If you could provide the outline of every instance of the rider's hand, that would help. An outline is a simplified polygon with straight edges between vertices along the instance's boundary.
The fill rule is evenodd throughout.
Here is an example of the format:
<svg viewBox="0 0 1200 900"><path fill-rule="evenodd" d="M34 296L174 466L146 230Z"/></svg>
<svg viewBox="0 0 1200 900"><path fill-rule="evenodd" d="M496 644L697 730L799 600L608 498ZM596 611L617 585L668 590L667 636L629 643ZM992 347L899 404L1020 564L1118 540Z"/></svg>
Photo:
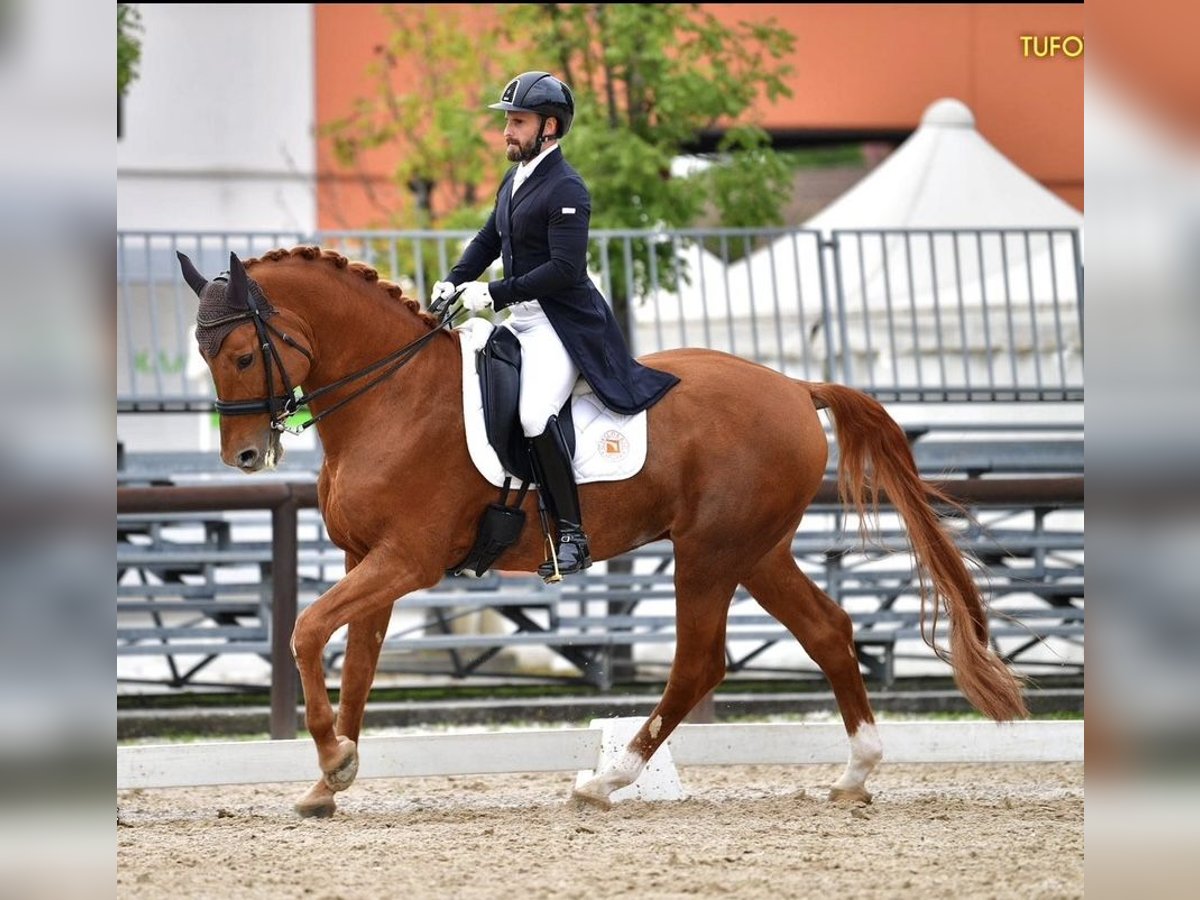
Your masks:
<svg viewBox="0 0 1200 900"><path fill-rule="evenodd" d="M475 311L492 307L493 301L488 284L480 282L470 282L462 287L462 291L459 298L463 307L468 310Z"/></svg>
<svg viewBox="0 0 1200 900"><path fill-rule="evenodd" d="M437 304L444 303L452 298L457 290L456 285L448 281L437 281L432 287L430 302L431 306Z"/></svg>

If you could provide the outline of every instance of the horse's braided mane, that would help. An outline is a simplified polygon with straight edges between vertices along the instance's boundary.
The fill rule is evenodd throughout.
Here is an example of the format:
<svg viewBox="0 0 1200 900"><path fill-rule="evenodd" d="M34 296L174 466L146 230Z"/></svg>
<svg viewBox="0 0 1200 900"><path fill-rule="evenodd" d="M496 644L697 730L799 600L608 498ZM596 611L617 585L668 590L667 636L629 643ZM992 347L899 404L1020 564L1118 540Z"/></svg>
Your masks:
<svg viewBox="0 0 1200 900"><path fill-rule="evenodd" d="M368 282L373 283L383 290L393 299L406 305L408 309L429 326L434 327L438 322L433 316L422 310L418 302L405 296L401 287L394 283L380 278L377 270L363 263L350 260L338 252L311 245L303 245L288 249L277 249L266 252L260 257L247 259L244 264L247 268L260 261L276 262L292 257L297 257L311 261L315 260L331 264L340 269L346 269Z"/></svg>

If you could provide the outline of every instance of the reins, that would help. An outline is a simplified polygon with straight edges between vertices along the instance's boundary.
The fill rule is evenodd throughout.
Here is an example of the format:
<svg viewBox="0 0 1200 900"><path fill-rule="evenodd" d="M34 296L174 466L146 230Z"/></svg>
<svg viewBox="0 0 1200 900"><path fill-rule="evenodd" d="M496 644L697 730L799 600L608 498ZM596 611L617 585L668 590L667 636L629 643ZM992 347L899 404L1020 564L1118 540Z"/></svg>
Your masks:
<svg viewBox="0 0 1200 900"><path fill-rule="evenodd" d="M294 407L282 418L273 418L271 426L276 430L299 434L392 375L413 359L443 328L452 323L454 315L448 309L440 317L436 326L427 333L380 360L343 378L294 399L290 405ZM285 419L301 407L308 406L310 401L376 371L394 362L392 367L318 415L314 416L299 426L287 426Z"/></svg>
<svg viewBox="0 0 1200 900"><path fill-rule="evenodd" d="M271 417L270 426L273 430L297 435L386 379L405 366L444 328L452 323L455 315L450 307L438 309L439 316L436 326L427 333L372 364L313 391L296 396L281 357L270 335L274 334L286 344L295 348L312 362L311 352L285 333L266 322L255 298L253 288L246 291L248 311L201 324L212 326L243 320L253 320L258 337L265 371L266 397L252 400L231 401L215 400L214 407L218 414L230 416L269 413ZM298 426L289 426L285 421L300 409L309 406L313 400L389 366L387 370L329 408ZM272 358L278 366L286 393L277 396L273 391Z"/></svg>

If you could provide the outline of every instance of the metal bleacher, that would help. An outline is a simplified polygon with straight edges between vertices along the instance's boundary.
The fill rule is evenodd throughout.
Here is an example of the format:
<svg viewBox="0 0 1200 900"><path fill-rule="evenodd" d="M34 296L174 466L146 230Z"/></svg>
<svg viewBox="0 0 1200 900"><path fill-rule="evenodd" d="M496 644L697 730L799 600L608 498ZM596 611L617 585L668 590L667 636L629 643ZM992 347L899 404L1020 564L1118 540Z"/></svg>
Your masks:
<svg viewBox="0 0 1200 900"><path fill-rule="evenodd" d="M657 542L550 587L535 577L491 572L481 579L448 578L434 588L405 597L384 645L380 670L401 673L522 676L520 666L496 664L527 646L544 647L566 664L550 677L543 666L526 676L578 679L606 689L616 679L654 670L674 639L673 557L669 542ZM244 653L269 658L272 545L263 514L237 512L118 515L118 655L153 655L165 658L170 673L163 682L178 687L203 684L205 667L223 654ZM1037 651L1050 643L1079 646L1084 635L1082 498L1039 497L992 498L969 505L973 520L948 519L960 548L976 562L975 575L994 605L992 632L998 648L1014 664L1078 672L1082 662L1036 661ZM897 660L930 656L922 641L917 585L903 528L884 512L877 537L868 548L858 546L856 524L829 498L812 506L793 543L795 557L818 584L851 612L865 672L885 686L894 683ZM931 478L957 471L972 480L1017 475L1050 479L1082 473L1083 440L1059 438L1043 441L944 441L925 433L912 445L921 472ZM727 641L730 672L805 672L803 664L771 662L773 648L796 642L741 589L732 603ZM341 552L330 542L314 509L299 521L297 557L301 607L332 585L343 573ZM128 458L118 480L122 485L183 483L213 468L213 459L191 454L152 454ZM312 479L320 459L317 453L295 457L284 477ZM335 636L325 658L334 673L345 644ZM480 632L479 615L491 614L492 626Z"/></svg>

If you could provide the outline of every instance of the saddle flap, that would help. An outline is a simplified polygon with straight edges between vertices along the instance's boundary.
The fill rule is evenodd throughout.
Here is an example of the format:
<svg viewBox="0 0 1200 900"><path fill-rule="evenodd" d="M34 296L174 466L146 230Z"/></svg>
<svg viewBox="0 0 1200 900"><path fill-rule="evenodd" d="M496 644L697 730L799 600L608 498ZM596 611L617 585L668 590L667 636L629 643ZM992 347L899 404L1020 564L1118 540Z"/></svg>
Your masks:
<svg viewBox="0 0 1200 900"><path fill-rule="evenodd" d="M527 443L520 421L519 406L522 365L521 348L517 336L509 328L495 327L485 343L477 353L477 362L487 438L505 470L523 482L536 481L531 467ZM571 397L568 397L559 414L569 451L573 457L575 448L575 432L572 426Z"/></svg>
<svg viewBox="0 0 1200 900"><path fill-rule="evenodd" d="M483 348L478 351L478 365L486 431L488 439L506 471L527 482L533 479L519 416L520 379L521 375L521 348L515 334L510 329L497 327L493 329Z"/></svg>

